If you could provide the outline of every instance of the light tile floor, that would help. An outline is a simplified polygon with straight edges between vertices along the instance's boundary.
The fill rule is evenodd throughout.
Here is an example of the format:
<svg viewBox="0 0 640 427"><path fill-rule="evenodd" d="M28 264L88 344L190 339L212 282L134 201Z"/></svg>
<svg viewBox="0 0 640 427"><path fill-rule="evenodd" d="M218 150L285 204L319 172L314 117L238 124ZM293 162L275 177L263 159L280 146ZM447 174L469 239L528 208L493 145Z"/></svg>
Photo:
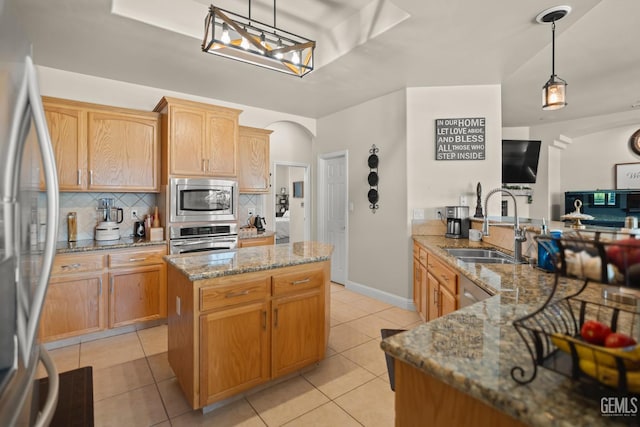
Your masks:
<svg viewBox="0 0 640 427"><path fill-rule="evenodd" d="M394 395L389 386L384 354L379 347L381 328L411 328L421 322L416 312L404 310L348 290L341 285L331 284L331 327L327 357L316 366L277 384L250 394L228 405L203 415L201 411L191 410L185 400L167 360L167 325L161 326L49 351L59 370L63 372L83 366L93 365L95 426L317 426L394 426Z"/></svg>

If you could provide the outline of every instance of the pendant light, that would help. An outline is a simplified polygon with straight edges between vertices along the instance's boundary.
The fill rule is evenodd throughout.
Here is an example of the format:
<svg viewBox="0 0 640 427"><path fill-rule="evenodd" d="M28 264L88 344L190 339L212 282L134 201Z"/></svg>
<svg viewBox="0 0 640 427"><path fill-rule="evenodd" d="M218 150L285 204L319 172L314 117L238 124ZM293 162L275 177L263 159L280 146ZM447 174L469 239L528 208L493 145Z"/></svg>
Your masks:
<svg viewBox="0 0 640 427"><path fill-rule="evenodd" d="M543 24L552 23L552 71L551 76L542 89L542 106L543 110L554 110L563 108L567 105L566 98L566 90L567 82L559 77L555 74L555 22L569 14L571 10L571 6L556 6L540 13L536 18L537 22Z"/></svg>

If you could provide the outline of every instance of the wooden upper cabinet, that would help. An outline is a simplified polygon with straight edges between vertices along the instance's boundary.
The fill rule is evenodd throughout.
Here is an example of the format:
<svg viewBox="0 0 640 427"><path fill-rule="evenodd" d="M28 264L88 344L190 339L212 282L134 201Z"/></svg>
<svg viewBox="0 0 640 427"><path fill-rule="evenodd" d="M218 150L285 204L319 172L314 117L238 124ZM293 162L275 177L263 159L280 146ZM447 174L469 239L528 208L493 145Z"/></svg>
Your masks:
<svg viewBox="0 0 640 427"><path fill-rule="evenodd" d="M167 97L163 97L154 110L162 114L162 162L169 167L163 167L162 174L162 184L167 183L170 176L236 177L237 173L238 117L241 111L233 109L185 100Z"/></svg>
<svg viewBox="0 0 640 427"><path fill-rule="evenodd" d="M130 192L158 192L160 187L159 114L47 97L43 97L43 104L55 155L60 191L107 191Z"/></svg>
<svg viewBox="0 0 640 427"><path fill-rule="evenodd" d="M159 187L159 124L157 118L151 118L146 115L137 115L129 113L89 112L88 155L89 175L89 188L93 190L112 191L131 191L150 192L157 191Z"/></svg>
<svg viewBox="0 0 640 427"><path fill-rule="evenodd" d="M86 140L87 118L86 111L76 107L71 107L44 100L44 108L56 162L60 191L76 191L86 189L87 183L87 157ZM44 188L44 181L41 175L41 187Z"/></svg>
<svg viewBox="0 0 640 427"><path fill-rule="evenodd" d="M241 126L239 134L238 153L238 173L239 191L242 193L269 193L270 158L269 160L270 144L269 139L272 131L268 130Z"/></svg>

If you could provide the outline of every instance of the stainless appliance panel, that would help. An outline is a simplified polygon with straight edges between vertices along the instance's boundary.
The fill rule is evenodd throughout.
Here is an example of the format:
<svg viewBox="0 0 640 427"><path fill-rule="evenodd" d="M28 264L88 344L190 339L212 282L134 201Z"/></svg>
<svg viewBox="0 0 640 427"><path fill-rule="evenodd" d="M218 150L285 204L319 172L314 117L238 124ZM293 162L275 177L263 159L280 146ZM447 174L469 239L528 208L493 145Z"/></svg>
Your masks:
<svg viewBox="0 0 640 427"><path fill-rule="evenodd" d="M200 178L171 178L169 186L169 223L184 222L236 221L237 220L238 197L239 197L237 181L231 180Z"/></svg>
<svg viewBox="0 0 640 427"><path fill-rule="evenodd" d="M170 254L182 254L199 252L222 251L229 251L237 248L238 240L237 234L231 236L209 237L199 237L170 240Z"/></svg>
<svg viewBox="0 0 640 427"><path fill-rule="evenodd" d="M41 311L46 294L51 266L55 252L58 218L58 190L55 162L37 81L36 71L30 56L29 42L22 37L10 3L0 0L0 225L0 425L47 425L53 415L57 398L57 374L49 359L45 362L51 381L50 393L44 411L36 418L32 400L35 369L40 358L47 359L46 353L36 340ZM44 246L38 245L37 226L40 212L45 213L47 227ZM45 181L45 192L40 192L40 179L41 171Z"/></svg>
<svg viewBox="0 0 640 427"><path fill-rule="evenodd" d="M460 283L459 306L461 308L471 305L486 299L493 295L490 294L463 275L460 275Z"/></svg>

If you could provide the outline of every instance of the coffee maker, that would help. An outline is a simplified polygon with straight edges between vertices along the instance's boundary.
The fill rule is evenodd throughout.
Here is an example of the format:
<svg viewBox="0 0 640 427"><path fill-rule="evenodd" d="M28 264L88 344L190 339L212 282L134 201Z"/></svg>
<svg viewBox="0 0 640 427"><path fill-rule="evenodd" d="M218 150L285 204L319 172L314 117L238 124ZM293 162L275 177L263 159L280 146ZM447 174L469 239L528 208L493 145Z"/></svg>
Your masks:
<svg viewBox="0 0 640 427"><path fill-rule="evenodd" d="M103 198L99 200L99 206L96 210L101 211L101 219L98 223L95 230L95 240L100 241L116 240L120 239L120 230L118 224L123 223L123 209L121 208L114 207L114 198Z"/></svg>
<svg viewBox="0 0 640 427"><path fill-rule="evenodd" d="M469 206L448 206L445 208L446 214L446 221L447 229L445 236L449 238L468 238L470 222L469 217Z"/></svg>

